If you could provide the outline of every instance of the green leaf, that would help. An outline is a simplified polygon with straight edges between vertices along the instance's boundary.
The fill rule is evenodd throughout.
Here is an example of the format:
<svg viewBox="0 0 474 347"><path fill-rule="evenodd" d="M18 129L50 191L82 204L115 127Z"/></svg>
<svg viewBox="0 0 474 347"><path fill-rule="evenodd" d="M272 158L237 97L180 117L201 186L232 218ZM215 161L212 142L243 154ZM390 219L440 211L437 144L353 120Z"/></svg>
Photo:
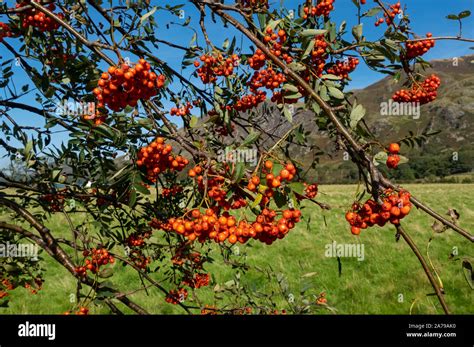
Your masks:
<svg viewBox="0 0 474 347"><path fill-rule="evenodd" d="M400 160L399 164L404 164L409 162L409 159L407 157L400 155L399 154Z"/></svg>
<svg viewBox="0 0 474 347"><path fill-rule="evenodd" d="M334 97L338 99L344 99L344 93L337 88L333 87L328 87L329 94Z"/></svg>
<svg viewBox="0 0 474 347"><path fill-rule="evenodd" d="M33 142L31 139L30 142L29 140L25 146L25 151L24 149L25 153L24 151L25 156L27 156L29 155L33 148Z"/></svg>
<svg viewBox="0 0 474 347"><path fill-rule="evenodd" d="M134 189L139 192L145 195L149 195L150 193L150 191L144 186L138 183L134 183L133 186Z"/></svg>
<svg viewBox="0 0 474 347"><path fill-rule="evenodd" d="M463 11L458 14L459 19L462 19L470 16L471 15L471 11L467 10L465 11Z"/></svg>
<svg viewBox="0 0 474 347"><path fill-rule="evenodd" d="M283 110L283 112L287 120L291 123L293 122L293 116L292 112L291 112L286 104L285 103Z"/></svg>
<svg viewBox="0 0 474 347"><path fill-rule="evenodd" d="M154 7L153 8L153 9L141 17L140 22L142 26L143 24L143 22L152 15L156 12L157 8L156 6Z"/></svg>
<svg viewBox="0 0 474 347"><path fill-rule="evenodd" d="M299 92L297 93L296 93L285 95L285 99L299 99L303 97L303 95Z"/></svg>
<svg viewBox="0 0 474 347"><path fill-rule="evenodd" d="M376 7L372 8L364 14L362 15L366 17L371 17L378 14L382 9L379 7Z"/></svg>
<svg viewBox="0 0 474 347"><path fill-rule="evenodd" d="M244 140L240 146L241 147L246 147L256 142L259 137L260 137L261 133L252 131Z"/></svg>
<svg viewBox="0 0 474 347"><path fill-rule="evenodd" d="M227 38L224 42L222 46L223 49L226 50L227 50L230 44L230 40Z"/></svg>
<svg viewBox="0 0 474 347"><path fill-rule="evenodd" d="M377 166L380 164L385 164L386 161L388 157L388 154L384 151L380 151L382 152L378 152L373 158L373 161L376 166Z"/></svg>
<svg viewBox="0 0 474 347"><path fill-rule="evenodd" d="M471 288L472 289L474 289L474 277L472 264L467 260L465 258L462 263L462 269L466 280Z"/></svg>
<svg viewBox="0 0 474 347"><path fill-rule="evenodd" d="M233 177L234 183L239 183L244 175L245 174L245 170L246 168L245 163L241 162L237 162L235 166L235 169Z"/></svg>
<svg viewBox="0 0 474 347"><path fill-rule="evenodd" d="M343 79L339 76L338 76L331 74L325 74L320 77L321 79L334 80L340 80Z"/></svg>
<svg viewBox="0 0 474 347"><path fill-rule="evenodd" d="M305 37L312 36L317 36L322 35L328 32L324 29L306 29L301 32L301 36Z"/></svg>
<svg viewBox="0 0 474 347"><path fill-rule="evenodd" d="M352 32L352 33L354 37L357 41L361 41L360 40L362 36L363 29L363 25L362 23L358 25L353 27Z"/></svg>
<svg viewBox="0 0 474 347"><path fill-rule="evenodd" d="M271 20L266 27L266 29L271 28L272 30L276 30L275 29L282 21L282 19L278 19L280 20Z"/></svg>
<svg viewBox="0 0 474 347"><path fill-rule="evenodd" d="M457 15L451 14L445 17L448 19L453 20L458 20L459 18Z"/></svg>
<svg viewBox="0 0 474 347"><path fill-rule="evenodd" d="M189 44L189 46L193 46L197 39L197 35L195 32Z"/></svg>
<svg viewBox="0 0 474 347"><path fill-rule="evenodd" d="M291 84L284 84L282 88L284 89L282 90L286 90L296 93L299 91L297 87Z"/></svg>
<svg viewBox="0 0 474 347"><path fill-rule="evenodd" d="M250 206L252 209L256 207L261 201L263 197L263 194L259 193L256 197L254 201L250 204Z"/></svg>
<svg viewBox="0 0 474 347"><path fill-rule="evenodd" d="M198 117L196 116L192 116L190 120L190 124L189 124L191 128L197 127L196 126L198 122Z"/></svg>
<svg viewBox="0 0 474 347"><path fill-rule="evenodd" d="M111 267L108 267L101 269L98 274L99 277L104 278L108 278L112 276L113 276L113 269Z"/></svg>
<svg viewBox="0 0 474 347"><path fill-rule="evenodd" d="M284 195L280 192L279 191L275 191L274 198L275 203L280 210L283 206L285 206L287 202L286 199L285 195Z"/></svg>
<svg viewBox="0 0 474 347"><path fill-rule="evenodd" d="M360 120L364 117L366 112L365 108L361 105L360 104L358 105L352 109L350 116L350 125L351 129L355 129Z"/></svg>
<svg viewBox="0 0 474 347"><path fill-rule="evenodd" d="M304 53L301 59L303 60L307 58L310 55L314 48L316 42L315 40L311 40L306 48Z"/></svg>
<svg viewBox="0 0 474 347"><path fill-rule="evenodd" d="M293 62L287 66L289 67L289 68L296 72L306 71L307 67L303 64L297 63L298 62Z"/></svg>
<svg viewBox="0 0 474 347"><path fill-rule="evenodd" d="M292 182L294 183L290 183L289 186L292 191L298 194L302 195L306 194L304 192L305 188L304 184L300 182Z"/></svg>
<svg viewBox="0 0 474 347"><path fill-rule="evenodd" d="M319 93L321 97L324 101L329 101L330 99L327 88L325 85L321 85L319 89Z"/></svg>
<svg viewBox="0 0 474 347"><path fill-rule="evenodd" d="M130 191L129 203L129 207L133 207L135 205L137 198L136 190L133 187Z"/></svg>

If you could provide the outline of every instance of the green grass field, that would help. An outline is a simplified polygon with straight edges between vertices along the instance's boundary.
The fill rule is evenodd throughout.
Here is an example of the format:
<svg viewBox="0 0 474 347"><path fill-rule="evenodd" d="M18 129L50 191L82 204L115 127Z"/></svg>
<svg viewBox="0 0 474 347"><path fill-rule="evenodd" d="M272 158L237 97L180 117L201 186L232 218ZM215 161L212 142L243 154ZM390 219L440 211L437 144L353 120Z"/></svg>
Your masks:
<svg viewBox="0 0 474 347"><path fill-rule="evenodd" d="M317 206L307 204L304 212L305 220L285 238L269 246L254 241L239 247L241 257L246 257L250 270L241 276L241 281L258 291L277 292L279 287L275 280L269 281L259 269L272 268L274 272L284 274L289 284L289 292L294 294L296 302L300 299L299 292L305 288L311 293L325 292L329 304L338 314L442 314L441 308L430 284L418 260L404 241L395 242L395 230L392 226L370 228L357 237L352 235L344 218L345 211L353 200L356 186L321 186L317 200L331 205L332 211L323 211ZM405 227L426 257L428 241L433 238L430 244L429 253L432 262L443 282L447 304L454 314L472 314L474 294L465 277L461 264L463 259L474 260L473 244L450 229L438 235L431 230L433 219L414 208L404 222ZM0 314L60 314L72 308L69 298L75 291L75 281L61 266L44 255L47 260L44 287L36 296L21 288L11 291L11 301L8 308L0 308ZM459 225L474 233L474 184L437 184L433 185L406 185L407 190L444 215L449 208L454 208L461 214ZM211 285L197 291L203 303L213 304L215 284L222 285L233 278L234 270L223 263L216 249L213 263L204 268L214 276ZM165 302L163 294L152 287L147 292L140 291L130 296L151 313L184 313L180 308ZM339 276L337 259L325 257L325 245L333 243L364 243L365 256L363 262L354 258L341 258L342 272ZM136 273L116 264L111 281L123 291L132 291L140 287L140 281ZM47 223L56 236L68 232L65 217L59 214ZM109 314L109 308L90 305L92 314ZM275 300L280 308L289 308L284 297L276 295ZM458 256L449 259L454 247L458 250ZM320 314L329 314L329 310L321 309ZM163 233L159 231L154 234L159 238Z"/></svg>

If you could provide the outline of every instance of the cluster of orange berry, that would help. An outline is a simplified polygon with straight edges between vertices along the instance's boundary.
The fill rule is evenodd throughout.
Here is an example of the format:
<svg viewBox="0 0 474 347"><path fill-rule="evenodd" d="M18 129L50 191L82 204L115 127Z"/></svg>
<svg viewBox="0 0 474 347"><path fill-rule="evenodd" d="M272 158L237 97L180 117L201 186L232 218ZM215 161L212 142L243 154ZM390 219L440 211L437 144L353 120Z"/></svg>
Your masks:
<svg viewBox="0 0 474 347"><path fill-rule="evenodd" d="M0 42L2 42L4 37L11 37L12 35L10 27L5 23L1 22L0 23Z"/></svg>
<svg viewBox="0 0 474 347"><path fill-rule="evenodd" d="M201 287L204 287L209 285L210 278L209 274L200 273L196 273L193 277L188 277L184 279L183 284L195 289L197 289Z"/></svg>
<svg viewBox="0 0 474 347"><path fill-rule="evenodd" d="M39 290L41 290L42 289L43 281L41 278L35 278L33 282L31 283L26 283L25 282L24 287L29 290L31 294L37 294Z"/></svg>
<svg viewBox="0 0 474 347"><path fill-rule="evenodd" d="M384 12L384 18L380 18L376 20L375 25L375 26L379 26L380 25L385 21L387 25L389 25L393 24L393 21L396 15L402 13L400 1L393 5L390 5L390 9L388 14Z"/></svg>
<svg viewBox="0 0 474 347"><path fill-rule="evenodd" d="M115 207L119 206L120 204L118 200L118 196L117 191L113 190L109 192L102 193L100 192L95 188L93 188L91 192L92 194L96 196L96 202L97 206L101 208L105 208L111 205Z"/></svg>
<svg viewBox="0 0 474 347"><path fill-rule="evenodd" d="M201 55L200 60L205 64L201 67L198 67L202 64L197 60L195 61L194 65L199 68L197 72L203 83L207 84L209 83L213 83L217 81L217 76L231 76L234 70L234 66L238 64L239 58L238 54L234 54L230 57L226 58L220 53L216 55Z"/></svg>
<svg viewBox="0 0 474 347"><path fill-rule="evenodd" d="M262 91L257 91L253 94L250 94L242 96L238 101L236 101L232 108L240 112L245 112L256 107L260 104L263 103L266 99L266 92Z"/></svg>
<svg viewBox="0 0 474 347"><path fill-rule="evenodd" d="M328 73L342 78L347 79L350 73L355 70L355 69L359 63L359 59L357 58L349 57L346 61L342 62L338 60L335 63L332 67L327 70Z"/></svg>
<svg viewBox="0 0 474 347"><path fill-rule="evenodd" d="M184 302L188 296L188 294L187 290L183 288L179 288L178 290L171 290L165 298L166 302L173 304L178 304Z"/></svg>
<svg viewBox="0 0 474 347"><path fill-rule="evenodd" d="M178 266L182 266L183 264L187 263L191 265L191 267L198 269L202 269L202 265L204 262L203 258L200 253L187 251L181 247L179 247L175 254L173 256L171 260L173 264L174 265Z"/></svg>
<svg viewBox="0 0 474 347"><path fill-rule="evenodd" d="M395 225L399 224L401 219L408 215L411 208L410 197L410 193L406 191L397 192L390 189L387 189L381 197L383 201L382 205L379 205L372 199L367 200L363 205L356 203L352 206L352 211L347 212L345 217L351 226L351 232L355 235L359 235L361 230L376 225L383 227L388 222L389 222Z"/></svg>
<svg viewBox="0 0 474 347"><path fill-rule="evenodd" d="M140 99L146 100L158 94L158 89L163 87L165 83L165 77L162 75L158 75L150 70L151 68L150 64L141 58L138 63L132 68L127 64L123 64L118 67L113 66L109 67L108 72L103 72L98 82L98 87L93 91L98 101L97 108L103 108L106 104L112 111L119 111L125 108L127 105L135 107Z"/></svg>
<svg viewBox="0 0 474 347"><path fill-rule="evenodd" d="M293 164L287 164L287 166L281 170L279 174L276 177L271 171L274 164L270 161L265 162L265 167L269 173L265 176L266 182L267 187L272 188L277 188L281 186L281 182L285 180L291 181L296 173L296 170ZM260 178L257 176L253 176L247 186L250 191L256 191L260 182Z"/></svg>
<svg viewBox="0 0 474 347"><path fill-rule="evenodd" d="M138 249L133 249L135 250L131 250L129 254L129 258L135 265L136 266L141 269L146 269L147 267L151 262L151 257L146 257L142 252L142 251Z"/></svg>
<svg viewBox="0 0 474 347"><path fill-rule="evenodd" d="M282 53L283 48L283 44L287 41L288 37L285 30L281 29L276 33L271 28L267 28L266 33L264 40L267 44L271 44L270 52L276 56L281 58L288 64L293 63L293 58L286 53Z"/></svg>
<svg viewBox="0 0 474 347"><path fill-rule="evenodd" d="M254 9L255 8L269 8L268 0L241 0L242 7Z"/></svg>
<svg viewBox="0 0 474 347"><path fill-rule="evenodd" d="M327 301L326 294L327 293L323 292L319 294L316 300L316 304L319 305L323 305L327 304Z"/></svg>
<svg viewBox="0 0 474 347"><path fill-rule="evenodd" d="M215 306L208 305L206 304L201 310L201 315L217 315L223 313L234 315L248 315L252 314L253 310L252 307L246 307L236 308L229 310L222 310L218 308Z"/></svg>
<svg viewBox="0 0 474 347"><path fill-rule="evenodd" d="M155 182L159 174L167 169L175 171L180 171L190 162L185 158L179 155L175 157L172 154L172 145L166 144L164 138L158 137L157 139L147 146L140 149L138 156L137 165L146 169L148 181Z"/></svg>
<svg viewBox="0 0 474 347"><path fill-rule="evenodd" d="M316 70L316 73L319 78L322 74L324 69L327 56L327 49L329 45L325 39L323 34L315 37L315 44L313 50L311 54L311 58L313 66Z"/></svg>
<svg viewBox="0 0 474 347"><path fill-rule="evenodd" d="M225 124L220 124L216 122L215 127L215 132L220 135L223 136L227 136L235 131L235 124L233 123L230 124L230 128ZM242 106L241 104L240 106Z"/></svg>
<svg viewBox="0 0 474 347"><path fill-rule="evenodd" d="M219 313L219 309L217 307L206 304L201 310L201 315L216 315Z"/></svg>
<svg viewBox="0 0 474 347"><path fill-rule="evenodd" d="M97 110L95 114L86 114L81 117L85 120L92 120L94 123L94 125L98 126L102 124L106 119L107 118L107 114L103 112Z"/></svg>
<svg viewBox="0 0 474 347"><path fill-rule="evenodd" d="M265 65L267 58L265 54L259 49L257 49L253 55L253 56L248 59L248 62L251 68L255 70L259 70L260 69Z"/></svg>
<svg viewBox="0 0 474 347"><path fill-rule="evenodd" d="M163 197L167 197L174 196L182 192L183 191L183 187L178 185L176 185L169 188L163 188L161 192L161 194Z"/></svg>
<svg viewBox="0 0 474 347"><path fill-rule="evenodd" d="M279 188L283 181L292 181L296 173L296 169L293 164L289 163L283 168L280 171L276 177L273 171L273 161L267 160L264 165L263 173L265 174L265 177L267 189L266 189L263 197L260 203L262 207L263 206L267 205L270 200L274 195L273 189ZM261 182L259 176L252 176L247 186L248 189L253 192L257 190Z"/></svg>
<svg viewBox="0 0 474 347"><path fill-rule="evenodd" d="M287 35L285 30L281 29L276 33L271 28L267 28L266 33L264 40L267 44L271 44L270 52L276 56L282 58L288 65L294 60L290 55L286 53L282 53L283 45L287 40ZM267 58L263 51L258 49L254 52L253 56L248 59L248 63L251 68L255 70L259 70L266 64Z"/></svg>
<svg viewBox="0 0 474 347"><path fill-rule="evenodd" d="M305 189L305 197L309 199L313 199L317 196L318 190L318 185L316 184L312 184L308 185L307 183L304 183Z"/></svg>
<svg viewBox="0 0 474 347"><path fill-rule="evenodd" d="M222 189L225 179L221 176L216 176L218 177L213 177L208 180L208 189L207 193L210 198L214 200L218 203L224 202L225 200L226 194L226 190ZM205 190L203 176L198 176L197 179L198 186L201 191Z"/></svg>
<svg viewBox="0 0 474 347"><path fill-rule="evenodd" d="M89 309L85 307L80 307L78 311L74 312L75 315L88 315L89 313ZM63 314L66 315L71 315L72 312L68 311L67 311Z"/></svg>
<svg viewBox="0 0 474 347"><path fill-rule="evenodd" d="M224 177L220 176L215 176L217 177L212 177L208 179L208 186L207 195L219 204L225 203L225 198L227 194L225 190L223 189L223 185L225 181ZM200 191L204 191L205 187L204 180L203 176L198 176L196 180L197 180L198 186Z"/></svg>
<svg viewBox="0 0 474 347"><path fill-rule="evenodd" d="M271 101L278 104L284 104L282 103L289 104L293 104L298 102L298 99L294 98L288 98L288 91L283 90L281 91L277 91L273 92L273 94L271 98Z"/></svg>
<svg viewBox="0 0 474 347"><path fill-rule="evenodd" d="M7 278L5 278L1 281L1 285L2 289L0 291L0 299L1 299L9 295L8 292L16 288L15 287Z"/></svg>
<svg viewBox="0 0 474 347"><path fill-rule="evenodd" d="M271 245L277 239L283 238L295 225L300 220L301 212L298 210L287 210L283 211L281 219L275 220L277 213L273 210L265 208L262 212L256 219L255 223L250 223L246 220L238 221L226 211L219 217L213 209L207 209L204 215L198 210L191 210L191 217L181 218L171 218L169 221L173 231L186 237L191 241L197 240L202 243L208 240L212 240L216 242L223 242L227 240L232 244L238 242L243 243L247 242L249 238L253 238Z"/></svg>
<svg viewBox="0 0 474 347"><path fill-rule="evenodd" d="M52 193L50 194L45 194L39 197L40 200L44 202L47 206L48 211L53 212L59 212L63 210L64 208L65 201L65 197L63 194L57 193Z"/></svg>
<svg viewBox="0 0 474 347"><path fill-rule="evenodd" d="M254 73L250 82L250 88L253 93L256 93L258 88L264 87L268 89L273 90L280 87L286 80L286 76L282 73L278 73L270 67L267 69L259 70Z"/></svg>
<svg viewBox="0 0 474 347"><path fill-rule="evenodd" d="M30 26L38 28L41 32L57 30L60 24L53 19L49 17L44 13L33 8L25 11L21 13L20 17L22 22L22 27L26 29ZM56 7L54 3L50 3L47 8L51 11L55 11ZM16 8L20 8L28 5L27 1L16 5ZM56 15L61 19L64 19L64 14L60 13ZM39 3L41 2L38 0L33 0Z"/></svg>
<svg viewBox="0 0 474 347"><path fill-rule="evenodd" d="M273 210L268 208L264 208L261 214L257 216L256 221L250 225L249 235L258 240L268 245L270 245L278 239L284 238L289 231L294 228L296 224L300 221L301 211L292 209L284 210L280 219L276 219L277 213ZM255 232L255 236L251 235Z"/></svg>
<svg viewBox="0 0 474 347"><path fill-rule="evenodd" d="M200 192L207 193L208 196L217 203L219 207L223 208L226 210L233 209L237 209L246 206L246 202L245 199L241 199L233 195L230 199L226 199L227 193L224 188L224 184L225 180L223 176L217 174L211 169L208 173L207 185L204 184L204 176L200 174L202 173L202 169L199 165L188 171L188 175L192 178L195 178Z"/></svg>
<svg viewBox="0 0 474 347"><path fill-rule="evenodd" d="M397 102L417 102L421 104L425 104L431 102L435 100L437 96L437 91L441 83L441 81L439 77L433 74L427 78L420 84L417 83L412 85L411 90L403 89L396 92L392 97L393 100Z"/></svg>
<svg viewBox="0 0 474 347"><path fill-rule="evenodd" d="M91 251L87 250L83 250L83 256L87 258L85 258L85 265L76 267L75 272L80 276L86 276L88 270L95 274L99 271L101 266L106 265L110 263L112 264L115 262L115 258L109 254L107 249L103 248L98 249L94 248ZM88 256L91 259L87 259Z"/></svg>
<svg viewBox="0 0 474 347"><path fill-rule="evenodd" d="M309 6L304 7L303 12L304 10L304 14L303 18L306 19L309 17L323 16L327 17L331 14L330 13L334 8L333 4L335 0L318 0L316 6Z"/></svg>
<svg viewBox="0 0 474 347"><path fill-rule="evenodd" d="M406 44L406 58L408 59L412 59L422 55L429 51L429 50L435 46L435 40L431 39L432 35L431 33L427 33L426 37L428 38L425 40L412 42L408 41Z"/></svg>
<svg viewBox="0 0 474 347"><path fill-rule="evenodd" d="M185 116L190 115L193 105L189 102L187 102L186 105L179 107L175 107L171 108L170 113L171 116Z"/></svg>
<svg viewBox="0 0 474 347"><path fill-rule="evenodd" d="M164 221L160 219L156 218L154 218L147 224L154 229L162 230L167 231L171 231L172 229L172 228L168 222L169 221Z"/></svg>
<svg viewBox="0 0 474 347"><path fill-rule="evenodd" d="M400 145L397 143L391 143L388 148L389 155L388 156L386 163L387 167L393 169L397 167L400 161L400 158L398 154L400 150Z"/></svg>
<svg viewBox="0 0 474 347"><path fill-rule="evenodd" d="M145 244L145 240L150 238L151 236L151 232L137 232L128 236L125 241L129 247L143 247Z"/></svg>
<svg viewBox="0 0 474 347"><path fill-rule="evenodd" d="M236 219L225 212L222 216L218 217L216 213L213 209L207 209L204 215L198 210L191 210L191 218L173 218L169 219L169 224L172 226L172 230L179 234L183 235L191 241L198 239L202 243L209 239L211 239L217 242L224 242L230 235L230 228L235 231ZM235 243L237 239L235 237L235 241L230 243Z"/></svg>

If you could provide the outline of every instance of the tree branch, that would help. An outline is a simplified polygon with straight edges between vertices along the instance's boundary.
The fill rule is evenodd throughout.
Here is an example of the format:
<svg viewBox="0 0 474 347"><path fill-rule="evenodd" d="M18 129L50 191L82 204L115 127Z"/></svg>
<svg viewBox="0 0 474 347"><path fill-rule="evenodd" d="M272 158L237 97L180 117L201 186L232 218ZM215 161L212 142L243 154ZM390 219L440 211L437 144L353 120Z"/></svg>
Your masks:
<svg viewBox="0 0 474 347"><path fill-rule="evenodd" d="M397 225L397 231L404 239L410 247L417 257L421 264L436 294L443 309L446 314L450 314L449 308L446 303L442 292L439 286L431 272L429 268L427 263L414 242L411 238L401 226Z"/></svg>

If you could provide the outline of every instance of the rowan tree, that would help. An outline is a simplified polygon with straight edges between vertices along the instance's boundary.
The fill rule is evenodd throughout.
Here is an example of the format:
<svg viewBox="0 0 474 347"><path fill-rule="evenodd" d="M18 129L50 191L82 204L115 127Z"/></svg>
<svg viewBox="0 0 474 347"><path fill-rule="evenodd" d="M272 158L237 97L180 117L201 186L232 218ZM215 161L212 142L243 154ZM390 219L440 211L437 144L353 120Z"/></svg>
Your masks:
<svg viewBox="0 0 474 347"><path fill-rule="evenodd" d="M129 298L127 287L117 288L108 280L120 264L139 273L143 291L150 287L163 293L163 302L179 305L188 313L285 313L284 308L272 307L270 293L263 299L236 281L221 290L233 304L222 307L199 301L199 288L212 284L212 275L205 270L211 249L219 249L222 258L213 260L227 263L240 275L248 266L231 258L237 244L287 242L284 237L308 217L300 207L304 200L324 209L329 208L318 195L318 182L306 181L307 167L289 152L289 145L308 146L306 129L292 120L297 109L312 110L318 129L327 133L335 146L351 155L366 191L347 210L348 232L364 237L365 230L375 226L393 225L398 239L403 238L419 259L445 313L449 312L439 285L403 224L409 223L411 209L418 208L461 236L473 241L473 235L436 212L378 170L382 164L393 170L404 161L403 151L417 141L407 138L391 144L375 138L363 120L365 109L348 90L351 75L361 64L405 82L393 96L393 101L429 103L435 100L442 81L437 75L425 75L423 55L441 38L473 42L463 37L418 36L411 28L409 9L380 0L351 2L359 23L351 28L332 19L333 11L344 4L329 0L301 1L292 8L281 8L265 1L159 1L115 1L110 5L97 1L24 1L17 4L1 3L0 44L2 48L2 87L6 96L0 103L3 135L0 144L13 161L20 161L26 173L23 177L1 173L0 207L12 218L0 222L2 241L18 242L28 239L68 270L77 282L77 303L68 313L87 314L93 299L106 303L117 314L124 305L139 314L148 313ZM23 285L36 292L42 286L41 263L15 258L1 264L3 288L0 295L8 299L8 290ZM276 137L261 126L260 117L270 117L277 112L286 116L289 131ZM165 40L163 22L184 33L195 32L188 46ZM45 226L49 217L61 213L68 222L68 238ZM44 127L25 126L14 116L23 110L44 118ZM92 106L78 114L58 113L58 104L65 100ZM256 149L256 162L218 158L226 150L236 153ZM322 294L313 305L292 305L293 313L313 312L326 304ZM50 145L54 131L67 131L68 141L60 146ZM229 39L217 43L210 34L210 27L229 32ZM370 41L364 34L362 22L378 31L381 38ZM160 56L165 50L173 50L183 57L181 70L172 66L177 55ZM16 68L21 68L30 81L21 87L15 79ZM25 94L34 95L36 106L21 101ZM72 223L73 215L85 216L82 223ZM453 18L460 21L471 14L465 11ZM85 296L81 288L90 287L92 294ZM289 287L282 284L282 295L287 296Z"/></svg>

